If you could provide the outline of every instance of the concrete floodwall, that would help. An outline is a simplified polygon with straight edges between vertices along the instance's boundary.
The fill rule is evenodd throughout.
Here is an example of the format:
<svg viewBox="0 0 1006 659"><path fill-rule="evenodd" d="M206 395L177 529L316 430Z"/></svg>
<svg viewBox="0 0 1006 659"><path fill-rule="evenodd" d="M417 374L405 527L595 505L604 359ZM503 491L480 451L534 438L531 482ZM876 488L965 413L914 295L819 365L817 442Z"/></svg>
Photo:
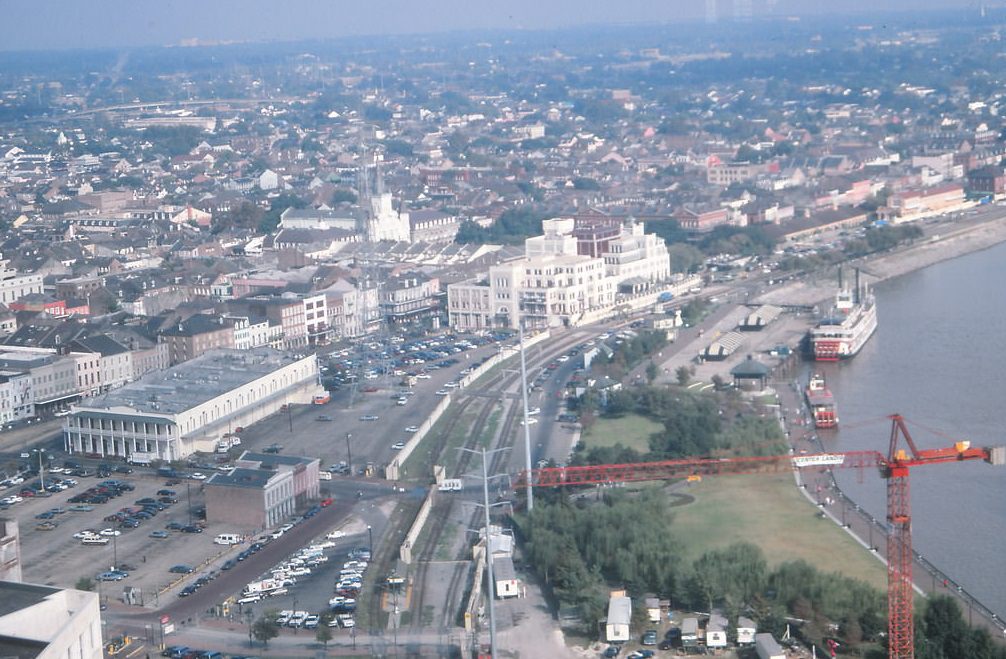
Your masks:
<svg viewBox="0 0 1006 659"><path fill-rule="evenodd" d="M484 611L482 596L483 584L483 578L485 567L485 547L484 541L473 548L473 559L475 563L475 568L473 572L473 584L464 611L464 627L467 632L475 631Z"/></svg>
<svg viewBox="0 0 1006 659"><path fill-rule="evenodd" d="M396 481L406 476L402 471L401 467L427 434L436 422L448 408L451 402L452 395L443 396L430 414L419 426L419 430L406 442L404 448L397 453L393 461L385 467L385 479Z"/></svg>
<svg viewBox="0 0 1006 659"><path fill-rule="evenodd" d="M451 404L453 396L448 395L443 397L430 414L419 426L419 430L405 443L405 447L399 451L392 462L385 467L385 479L390 480L399 480L407 476L401 468L408 458ZM519 347L508 347L493 355L458 381L461 388L468 386L501 362L519 353ZM546 331L525 339L525 347L530 347L550 337L550 333Z"/></svg>
<svg viewBox="0 0 1006 659"><path fill-rule="evenodd" d="M416 517L405 538L400 548L400 560L404 563L409 565L412 561L412 549L427 519L432 508L433 498L436 491L436 486L431 486Z"/></svg>

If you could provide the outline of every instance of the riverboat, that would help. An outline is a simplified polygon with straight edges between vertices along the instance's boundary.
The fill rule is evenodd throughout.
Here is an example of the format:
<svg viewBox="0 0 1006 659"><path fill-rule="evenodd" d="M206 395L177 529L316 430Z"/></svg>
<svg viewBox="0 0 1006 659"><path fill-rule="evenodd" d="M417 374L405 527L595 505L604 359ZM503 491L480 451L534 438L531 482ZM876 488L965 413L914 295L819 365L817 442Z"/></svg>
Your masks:
<svg viewBox="0 0 1006 659"><path fill-rule="evenodd" d="M837 407L833 395L827 386L824 376L818 372L811 376L805 392L806 399L816 428L823 429L837 428L838 422Z"/></svg>
<svg viewBox="0 0 1006 659"><path fill-rule="evenodd" d="M852 358L859 352L876 330L878 323L876 301L872 292L865 286L859 285L859 273L857 269L855 287L851 289L840 287L833 307L810 332L810 344L813 357L816 361L827 361L832 362Z"/></svg>

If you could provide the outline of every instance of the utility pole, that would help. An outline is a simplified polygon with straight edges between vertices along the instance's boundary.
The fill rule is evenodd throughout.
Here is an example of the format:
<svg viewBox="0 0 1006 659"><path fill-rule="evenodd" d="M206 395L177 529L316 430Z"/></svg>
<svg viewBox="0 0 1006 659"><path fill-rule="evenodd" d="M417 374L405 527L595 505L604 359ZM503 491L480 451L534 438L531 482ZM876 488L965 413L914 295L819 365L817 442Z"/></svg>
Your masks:
<svg viewBox="0 0 1006 659"><path fill-rule="evenodd" d="M524 339L522 319L518 313L520 365L521 387L523 411L525 466L527 473L531 474L532 466L531 445L529 415L528 393ZM528 480L526 491L527 508L528 512L533 511L533 489L530 478Z"/></svg>
<svg viewBox="0 0 1006 659"><path fill-rule="evenodd" d="M347 463L349 470L349 475L352 476L353 474L352 465L351 444L350 446L351 433L347 432L345 436L347 452Z"/></svg>
<svg viewBox="0 0 1006 659"><path fill-rule="evenodd" d="M490 647L492 657L498 657L496 642L496 626L494 600L495 583L493 570L491 544L490 517L489 482L490 478L488 474L488 455L496 453L506 451L508 447L504 447L488 451L484 448L477 450L463 448L459 449L470 453L481 454L482 459L483 502L485 533L485 553L487 585L486 589L487 605L489 616ZM497 476L506 476L506 474L501 474Z"/></svg>
<svg viewBox="0 0 1006 659"><path fill-rule="evenodd" d="M40 486L43 491L45 490L44 479L44 468L43 461L44 449L38 449L39 461L39 476Z"/></svg>
<svg viewBox="0 0 1006 659"><path fill-rule="evenodd" d="M496 626L494 604L494 579L491 543L488 478L487 455L485 448L481 449L482 459L483 498L485 533L485 551L488 586L486 594L488 601L491 657L498 657L496 642ZM525 406L525 419L526 417L526 404Z"/></svg>

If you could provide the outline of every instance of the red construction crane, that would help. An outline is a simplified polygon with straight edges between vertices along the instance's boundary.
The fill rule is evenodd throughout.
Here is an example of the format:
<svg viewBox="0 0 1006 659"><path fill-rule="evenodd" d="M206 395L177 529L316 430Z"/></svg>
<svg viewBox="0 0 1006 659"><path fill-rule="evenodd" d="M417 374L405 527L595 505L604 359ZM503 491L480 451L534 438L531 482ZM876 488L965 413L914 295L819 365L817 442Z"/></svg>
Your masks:
<svg viewBox="0 0 1006 659"><path fill-rule="evenodd" d="M888 575L889 655L890 659L914 659L911 524L909 489L909 470L916 466L981 459L994 465L1003 465L1006 460L1006 447L971 448L969 442L958 442L948 448L918 450L900 415L893 415L888 455L873 451L856 451L802 455L720 458L701 458L643 463L540 468L530 471L531 486L547 487L686 478L690 476L754 473L820 467L860 468L876 467L887 481L888 499L887 519L890 525L887 541ZM526 484L528 473L522 472L515 485L518 489ZM904 437L907 450L899 446L899 437Z"/></svg>

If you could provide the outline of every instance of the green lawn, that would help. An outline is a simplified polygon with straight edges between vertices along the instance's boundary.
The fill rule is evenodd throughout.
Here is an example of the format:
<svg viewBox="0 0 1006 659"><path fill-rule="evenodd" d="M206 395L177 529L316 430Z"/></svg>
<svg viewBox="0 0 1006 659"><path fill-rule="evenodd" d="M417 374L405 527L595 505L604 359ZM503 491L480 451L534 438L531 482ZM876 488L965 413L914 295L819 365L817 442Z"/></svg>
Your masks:
<svg viewBox="0 0 1006 659"><path fill-rule="evenodd" d="M695 496L695 502L672 508L676 539L683 544L683 558L690 562L709 549L725 547L737 541L748 541L761 547L769 563L773 565L790 560L803 559L824 572L836 572L865 581L878 588L886 589L886 568L832 521L817 517L817 511L796 488L791 473L706 478L676 491Z"/></svg>
<svg viewBox="0 0 1006 659"><path fill-rule="evenodd" d="M619 443L626 447L645 453L649 451L649 437L653 434L663 430L663 425L646 417L636 414L628 414L621 417L613 418L598 417L593 425L582 435L581 440L587 448L613 446Z"/></svg>

